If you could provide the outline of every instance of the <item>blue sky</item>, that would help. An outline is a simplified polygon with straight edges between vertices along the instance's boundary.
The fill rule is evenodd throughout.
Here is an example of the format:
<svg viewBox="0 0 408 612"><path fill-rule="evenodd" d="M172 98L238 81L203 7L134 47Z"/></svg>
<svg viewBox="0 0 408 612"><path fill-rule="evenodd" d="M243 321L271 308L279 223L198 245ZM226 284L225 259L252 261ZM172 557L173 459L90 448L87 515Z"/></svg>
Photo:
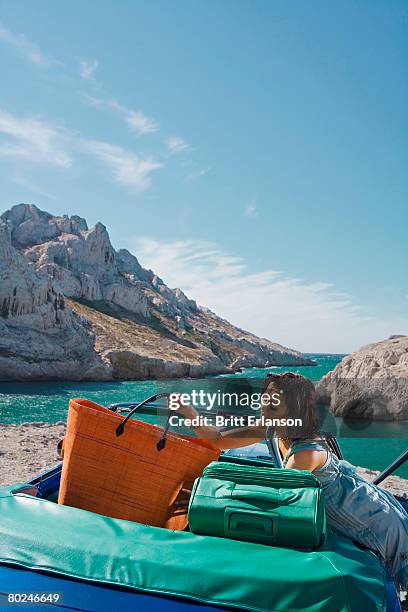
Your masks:
<svg viewBox="0 0 408 612"><path fill-rule="evenodd" d="M53 213L81 214L92 224L99 220L107 225L115 247L128 247L171 286L180 286L196 299L233 322L256 333L304 351L346 352L394 333L408 333L407 241L408 149L408 9L405 1L320 1L256 0L146 1L28 2L0 2L0 150L1 210L25 200Z"/></svg>

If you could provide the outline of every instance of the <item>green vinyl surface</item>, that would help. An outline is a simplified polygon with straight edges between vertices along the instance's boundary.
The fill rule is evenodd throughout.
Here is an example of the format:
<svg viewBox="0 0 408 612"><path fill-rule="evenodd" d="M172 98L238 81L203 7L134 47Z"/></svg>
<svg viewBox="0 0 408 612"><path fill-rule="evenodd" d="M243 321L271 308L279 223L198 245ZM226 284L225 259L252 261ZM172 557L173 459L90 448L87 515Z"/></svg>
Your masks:
<svg viewBox="0 0 408 612"><path fill-rule="evenodd" d="M312 553L208 536L198 536L188 532L176 532L106 517L21 494L11 494L16 487L0 487L0 563L13 565L99 583L115 585L150 593L182 597L215 605L258 611L352 611L365 612L385 610L385 577L381 565L373 553L361 550L344 538L330 536L322 548Z"/></svg>

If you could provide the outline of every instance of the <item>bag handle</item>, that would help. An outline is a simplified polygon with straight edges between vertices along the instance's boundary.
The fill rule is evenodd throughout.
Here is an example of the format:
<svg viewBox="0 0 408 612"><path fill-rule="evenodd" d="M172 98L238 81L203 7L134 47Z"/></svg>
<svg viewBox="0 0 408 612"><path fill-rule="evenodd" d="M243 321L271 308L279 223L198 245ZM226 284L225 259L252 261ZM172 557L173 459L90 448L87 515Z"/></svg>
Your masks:
<svg viewBox="0 0 408 612"><path fill-rule="evenodd" d="M124 432L124 429L127 422L133 415L138 410L143 406L148 403L155 401L160 398L169 396L169 393L159 393L151 396L147 398L135 406L128 414L124 419L117 427L115 431L117 437L121 436ZM170 419L171 413L169 410L167 421L162 435L160 439L157 444L157 450L160 451L165 447L166 441L167 436L170 425Z"/></svg>
<svg viewBox="0 0 408 612"><path fill-rule="evenodd" d="M231 492L231 498L235 499L253 501L254 503L259 502L271 502L280 505L282 498L280 491L271 487L267 487L263 486L246 484L244 485L237 483Z"/></svg>

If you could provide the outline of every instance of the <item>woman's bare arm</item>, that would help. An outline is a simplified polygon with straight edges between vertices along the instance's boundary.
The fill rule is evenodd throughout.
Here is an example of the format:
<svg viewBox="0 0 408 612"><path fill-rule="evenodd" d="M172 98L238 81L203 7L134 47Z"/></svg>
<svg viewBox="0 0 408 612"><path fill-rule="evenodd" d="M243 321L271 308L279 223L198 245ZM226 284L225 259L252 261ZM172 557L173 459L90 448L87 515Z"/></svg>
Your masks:
<svg viewBox="0 0 408 612"><path fill-rule="evenodd" d="M213 427L211 432L201 430L207 430L210 428L196 428L196 432L198 436L207 438L213 442L220 450L224 450L242 447L261 442L265 439L265 430L259 431L259 428L249 427L244 427L220 432L217 428Z"/></svg>
<svg viewBox="0 0 408 612"><path fill-rule="evenodd" d="M197 435L210 441L221 450L225 450L229 449L242 447L263 441L265 437L265 428L257 427L247 427L237 428L221 432L217 427L209 425L192 428ZM180 403L177 409L177 413L189 419L193 419L200 415L193 406Z"/></svg>

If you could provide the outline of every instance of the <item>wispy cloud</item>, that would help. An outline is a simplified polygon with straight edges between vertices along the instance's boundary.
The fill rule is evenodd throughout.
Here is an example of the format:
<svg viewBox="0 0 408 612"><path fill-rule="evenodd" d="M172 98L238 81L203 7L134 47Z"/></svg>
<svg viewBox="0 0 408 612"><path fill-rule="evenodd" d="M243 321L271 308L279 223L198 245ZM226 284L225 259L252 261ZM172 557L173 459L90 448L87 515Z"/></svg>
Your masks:
<svg viewBox="0 0 408 612"><path fill-rule="evenodd" d="M128 124L132 130L134 130L137 134L142 135L157 132L159 128L156 122L149 117L145 115L142 111L133 111L120 107L123 114L125 120Z"/></svg>
<svg viewBox="0 0 408 612"><path fill-rule="evenodd" d="M46 68L51 66L54 62L43 54L43 53L37 45L29 40L22 34L17 34L10 31L0 22L0 41L11 47L21 56L27 61L39 67Z"/></svg>
<svg viewBox="0 0 408 612"><path fill-rule="evenodd" d="M82 140L82 146L83 150L93 155L107 165L113 173L115 179L118 183L132 187L138 190L145 190L151 186L151 173L163 166L151 157L143 158L121 147L101 141L87 140Z"/></svg>
<svg viewBox="0 0 408 612"><path fill-rule="evenodd" d="M186 176L186 180L190 181L198 179L206 175L210 172L211 168L210 167L206 167L206 168L197 169L197 170L191 172Z"/></svg>
<svg viewBox="0 0 408 612"><path fill-rule="evenodd" d="M97 59L93 59L89 60L85 59L79 59L79 72L82 79L87 81L92 79L96 70L97 70L99 63Z"/></svg>
<svg viewBox="0 0 408 612"><path fill-rule="evenodd" d="M347 352L373 340L388 337L396 329L407 329L408 321L378 316L368 316L363 308L356 305L351 297L337 291L333 284L322 282L307 282L271 269L256 273L250 273L244 258L230 255L215 244L191 240L165 243L152 239L137 239L130 245L143 265L154 270L170 286L179 287L201 304L208 307L237 325L259 335L304 351L319 352Z"/></svg>
<svg viewBox="0 0 408 612"><path fill-rule="evenodd" d="M152 183L151 174L163 165L151 157L142 157L134 152L117 145L103 141L87 139L76 133L42 120L21 118L0 110L0 135L3 134L4 138L0 138L0 157L6 157L24 160L35 164L42 163L63 168L70 168L78 155L85 154L102 162L112 172L114 180L119 183L138 190L144 190L150 187Z"/></svg>
<svg viewBox="0 0 408 612"><path fill-rule="evenodd" d="M170 136L166 141L166 145L170 153L174 154L182 152L187 150L189 147L188 143L183 139L181 137L175 136Z"/></svg>
<svg viewBox="0 0 408 612"><path fill-rule="evenodd" d="M159 130L158 124L151 118L146 115L140 110L132 110L120 104L115 99L102 99L87 95L84 98L86 103L98 107L108 109L113 111L125 121L131 129L133 131L139 136L156 132Z"/></svg>
<svg viewBox="0 0 408 612"><path fill-rule="evenodd" d="M257 203L255 199L252 199L248 205L246 207L244 211L245 216L254 218L258 216Z"/></svg>
<svg viewBox="0 0 408 612"><path fill-rule="evenodd" d="M17 172L14 172L11 177L11 179L14 183L18 185L28 192L30 196L33 194L40 197L49 199L53 201L57 201L58 199L55 195L46 190L34 183L29 179L22 175ZM21 200L25 201L31 198L22 197Z"/></svg>
<svg viewBox="0 0 408 612"><path fill-rule="evenodd" d="M5 157L21 158L34 163L45 163L56 166L67 168L71 166L72 160L66 140L67 136L62 129L42 120L36 119L29 119L19 118L7 112L0 110L0 133L6 138L0 139L0 156Z"/></svg>

